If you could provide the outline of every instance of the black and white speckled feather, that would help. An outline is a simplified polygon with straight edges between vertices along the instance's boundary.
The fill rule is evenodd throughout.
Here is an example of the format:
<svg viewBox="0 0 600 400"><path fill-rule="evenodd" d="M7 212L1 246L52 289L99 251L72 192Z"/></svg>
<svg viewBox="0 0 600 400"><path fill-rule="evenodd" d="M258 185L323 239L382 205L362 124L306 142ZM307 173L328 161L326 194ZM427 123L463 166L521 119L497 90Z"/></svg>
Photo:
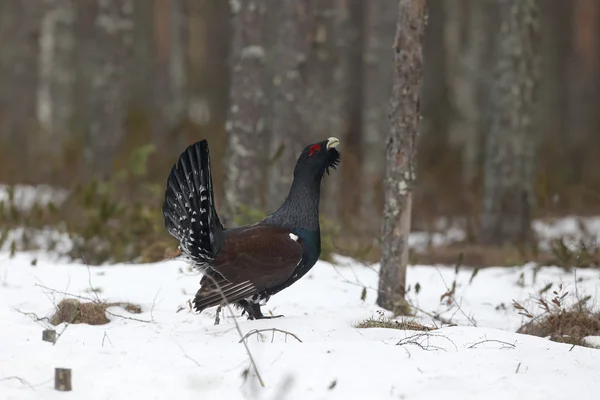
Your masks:
<svg viewBox="0 0 600 400"><path fill-rule="evenodd" d="M210 168L210 160L207 142L201 141L190 146L183 152L178 161L173 167L168 178L163 209L163 213L167 230L170 234L179 240L182 255L193 263L197 268L206 269L213 262L219 247L220 238L223 228L215 211Z"/></svg>

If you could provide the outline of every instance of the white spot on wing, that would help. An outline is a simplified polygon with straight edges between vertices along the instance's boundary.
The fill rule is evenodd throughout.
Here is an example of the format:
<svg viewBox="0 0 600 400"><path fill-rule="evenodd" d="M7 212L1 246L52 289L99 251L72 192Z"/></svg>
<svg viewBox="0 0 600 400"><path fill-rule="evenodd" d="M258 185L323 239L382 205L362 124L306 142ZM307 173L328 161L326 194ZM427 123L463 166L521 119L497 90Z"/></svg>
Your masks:
<svg viewBox="0 0 600 400"><path fill-rule="evenodd" d="M292 233L289 233L289 236L292 240L297 241L298 241L298 236Z"/></svg>

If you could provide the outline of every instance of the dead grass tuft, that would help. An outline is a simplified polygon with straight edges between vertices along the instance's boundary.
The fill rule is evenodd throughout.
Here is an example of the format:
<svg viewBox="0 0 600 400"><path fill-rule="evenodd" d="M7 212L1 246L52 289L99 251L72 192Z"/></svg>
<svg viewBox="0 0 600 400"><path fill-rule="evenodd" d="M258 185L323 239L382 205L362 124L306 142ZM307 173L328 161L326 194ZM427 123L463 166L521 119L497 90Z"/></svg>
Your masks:
<svg viewBox="0 0 600 400"><path fill-rule="evenodd" d="M536 301L543 313L536 317L524 306L513 300L513 307L522 315L530 320L519 328L516 332L541 337L547 337L556 342L595 348L584 340L586 336L600 336L600 312L594 311L589 307L588 302L591 298L590 296L581 298L577 290L574 296L577 302L573 307L565 307L565 299L569 294L561 283L552 293L552 298L548 299L544 297L544 293L550 289L551 284L538 295Z"/></svg>
<svg viewBox="0 0 600 400"><path fill-rule="evenodd" d="M552 341L577 345L582 346L593 347L583 340L587 336L600 336L600 313L594 313L585 308L559 312L545 315L540 318L530 321L521 327L517 332L540 337L549 337Z"/></svg>
<svg viewBox="0 0 600 400"><path fill-rule="evenodd" d="M111 303L103 302L82 302L76 299L63 299L57 306L57 310L50 320L50 323L55 326L61 323L99 325L103 325L110 322L106 315L107 308L116 306L121 307L133 314L139 314L143 311L140 306L135 304L123 302L115 302Z"/></svg>
<svg viewBox="0 0 600 400"><path fill-rule="evenodd" d="M420 331L425 332L437 329L436 328L430 327L425 326L413 320L404 319L400 321L385 317L380 314L377 318L371 317L364 320L355 325L355 327L360 329L371 328L375 328L396 329L401 330Z"/></svg>

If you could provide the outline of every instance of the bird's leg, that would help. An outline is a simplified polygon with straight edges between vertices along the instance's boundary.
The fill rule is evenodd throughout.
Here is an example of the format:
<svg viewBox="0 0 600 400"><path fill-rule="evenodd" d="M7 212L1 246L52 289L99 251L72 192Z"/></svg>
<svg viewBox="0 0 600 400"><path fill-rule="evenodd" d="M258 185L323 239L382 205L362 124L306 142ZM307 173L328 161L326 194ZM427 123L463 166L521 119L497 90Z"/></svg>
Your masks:
<svg viewBox="0 0 600 400"><path fill-rule="evenodd" d="M222 309L222 305L219 305L216 310L216 313L214 325L219 325L220 321L220 313Z"/></svg>
<svg viewBox="0 0 600 400"><path fill-rule="evenodd" d="M270 319L283 317L283 315L271 316L265 316L262 312L259 304L250 302L244 300L238 303L244 310L244 311L248 316L248 320Z"/></svg>

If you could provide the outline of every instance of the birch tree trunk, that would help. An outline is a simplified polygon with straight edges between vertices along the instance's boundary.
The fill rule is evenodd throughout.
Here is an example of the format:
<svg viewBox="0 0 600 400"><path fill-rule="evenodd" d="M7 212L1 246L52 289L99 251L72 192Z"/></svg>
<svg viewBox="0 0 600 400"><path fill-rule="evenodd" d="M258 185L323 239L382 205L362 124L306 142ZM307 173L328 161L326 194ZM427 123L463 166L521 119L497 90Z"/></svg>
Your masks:
<svg viewBox="0 0 600 400"><path fill-rule="evenodd" d="M293 177L293 170L298 157L304 146L308 145L307 130L304 118L307 105L307 97L306 84L301 73L305 67L309 49L309 0L277 2L274 13L276 30L276 38L272 56L273 70L272 124L271 128L269 173L268 184L267 211L274 211L283 203L291 185Z"/></svg>
<svg viewBox="0 0 600 400"><path fill-rule="evenodd" d="M44 16L42 20L39 45L40 51L39 74L39 81L37 93L37 117L40 123L43 134L39 141L44 143L43 148L39 149L43 154L46 161L56 165L61 162L64 149L69 137L73 132L73 111L74 107L73 88L76 72L74 66L74 0L45 0L44 5ZM47 169L48 178L52 176L52 169Z"/></svg>
<svg viewBox="0 0 600 400"><path fill-rule="evenodd" d="M394 47L395 55L395 77L391 102L390 122L391 126L386 155L387 166L384 184L385 202L382 229L382 256L377 304L396 313L400 313L405 310L406 274L408 259L408 238L410 231L413 187L415 180L415 161L417 140L420 130L420 100L421 82L423 73L422 50L424 35L426 0L399 0L398 21Z"/></svg>
<svg viewBox="0 0 600 400"><path fill-rule="evenodd" d="M266 51L265 46L266 38L264 30L267 6L266 0L239 1L232 0L230 3L233 15L233 38L231 58L232 67L231 74L230 107L227 125L228 139L228 149L225 164L226 171L225 194L227 202L225 215L232 217L243 206L262 210L264 203L263 195L268 149L268 143L265 139L265 125L266 101L265 90L266 84L265 63Z"/></svg>
<svg viewBox="0 0 600 400"><path fill-rule="evenodd" d="M388 110L394 80L393 53L389 50L393 43L397 20L397 1L369 1L367 5L366 14L364 67L363 76L363 93L364 97L362 142L361 146L365 154L362 168L363 180L363 191L361 220L372 222L368 226L369 231L378 232L381 227L380 220L383 210L383 197L382 178L385 172L385 144L389 131Z"/></svg>
<svg viewBox="0 0 600 400"><path fill-rule="evenodd" d="M491 124L487 130L484 188L483 213L481 221L480 243L486 245L518 245L532 242L531 219L531 211L534 200L533 186L535 146L536 142L534 125L539 77L539 54L540 50L539 35L539 2L535 0L498 0L501 8L501 33L497 37L495 73L491 95Z"/></svg>

